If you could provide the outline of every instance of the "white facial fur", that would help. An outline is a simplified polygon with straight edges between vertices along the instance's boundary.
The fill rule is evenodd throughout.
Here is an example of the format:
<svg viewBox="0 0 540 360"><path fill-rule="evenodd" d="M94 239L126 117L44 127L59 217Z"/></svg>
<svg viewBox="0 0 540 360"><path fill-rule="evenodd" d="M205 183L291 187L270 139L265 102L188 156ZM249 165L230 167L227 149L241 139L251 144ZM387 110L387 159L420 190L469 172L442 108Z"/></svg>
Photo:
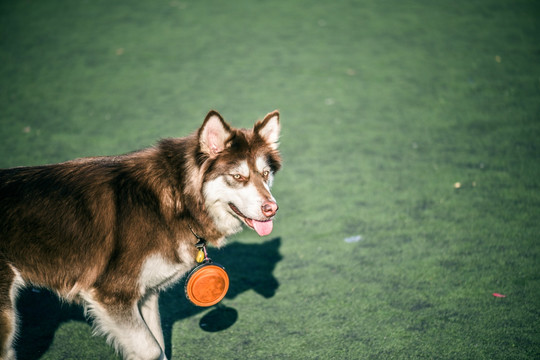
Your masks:
<svg viewBox="0 0 540 360"><path fill-rule="evenodd" d="M261 177L251 175L251 172L247 161L242 161L234 168L230 170L229 174L224 174L204 184L203 191L205 198L205 204L209 213L212 217L217 228L226 235L231 235L241 230L242 221L235 215L234 211L230 208L229 203L234 204L243 215L251 219L260 220L266 219L262 213L261 206L267 200L258 190L254 182L261 181L271 200L274 200L270 193L270 186L274 175L270 172L267 183L263 182ZM253 171L261 174L266 170L271 171L263 157L259 157L256 161L256 169ZM237 184L231 175L238 174L250 180L245 184Z"/></svg>
<svg viewBox="0 0 540 360"><path fill-rule="evenodd" d="M204 184L203 191L205 198L205 202L208 212L211 216L218 230L226 236L239 232L242 224L241 220L234 216L228 204L229 200L223 196L230 192L229 187L226 183L223 175Z"/></svg>

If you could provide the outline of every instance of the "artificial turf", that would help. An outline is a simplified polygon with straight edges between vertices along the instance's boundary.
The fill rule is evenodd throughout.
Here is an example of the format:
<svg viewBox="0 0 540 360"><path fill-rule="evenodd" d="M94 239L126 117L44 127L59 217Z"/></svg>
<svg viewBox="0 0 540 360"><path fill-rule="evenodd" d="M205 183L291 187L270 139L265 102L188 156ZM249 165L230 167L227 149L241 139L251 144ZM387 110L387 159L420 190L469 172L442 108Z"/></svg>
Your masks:
<svg viewBox="0 0 540 360"><path fill-rule="evenodd" d="M168 355L173 359L528 359L540 358L540 215L540 4L536 1L228 1L15 1L0 1L0 167L45 164L85 156L118 154L153 145L159 138L188 135L200 125L208 109L215 108L233 125L246 127L277 107L281 111L283 168L276 178L273 190L281 208L272 235L262 239L249 230L231 238L229 246L209 254L231 272L231 290L221 306L210 309L193 308L184 298L182 284L162 295L161 308ZM103 337L93 337L80 309L61 304L50 293L27 290L19 303L23 326L17 348L21 359L116 359Z"/></svg>

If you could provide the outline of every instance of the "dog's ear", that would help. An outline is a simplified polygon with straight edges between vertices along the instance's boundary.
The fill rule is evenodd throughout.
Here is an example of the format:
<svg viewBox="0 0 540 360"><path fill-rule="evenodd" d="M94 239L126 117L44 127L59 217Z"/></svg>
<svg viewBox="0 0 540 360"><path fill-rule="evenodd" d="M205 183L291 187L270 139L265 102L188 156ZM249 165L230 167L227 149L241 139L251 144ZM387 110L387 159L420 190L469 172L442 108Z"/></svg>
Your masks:
<svg viewBox="0 0 540 360"><path fill-rule="evenodd" d="M256 123L254 127L254 131L262 138L275 150L278 148L278 143L280 131L279 112L276 110L266 115L264 119Z"/></svg>
<svg viewBox="0 0 540 360"><path fill-rule="evenodd" d="M199 142L202 152L206 154L212 158L216 156L226 148L228 140L231 135L231 128L223 119L217 111L211 110L207 115L199 131Z"/></svg>

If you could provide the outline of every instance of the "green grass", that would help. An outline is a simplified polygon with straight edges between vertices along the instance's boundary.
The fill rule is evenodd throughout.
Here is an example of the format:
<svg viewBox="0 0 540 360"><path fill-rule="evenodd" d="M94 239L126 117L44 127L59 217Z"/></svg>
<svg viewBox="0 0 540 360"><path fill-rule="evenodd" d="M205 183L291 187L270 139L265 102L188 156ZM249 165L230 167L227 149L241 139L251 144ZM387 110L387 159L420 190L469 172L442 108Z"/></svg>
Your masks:
<svg viewBox="0 0 540 360"><path fill-rule="evenodd" d="M277 176L273 190L281 208L271 237L262 240L249 230L231 239L232 250L211 251L215 261L237 270L235 293L223 302L234 319L213 331L204 331L215 309L197 310L184 303L181 286L163 295L162 306L172 358L204 359L531 359L540 357L540 238L540 20L540 7L536 1L264 1L0 1L0 167L43 164L84 156L123 153L153 144L160 137L183 136L197 129L209 108L218 109L233 125L246 127L277 107L282 111L284 170ZM50 337L24 349L26 359L77 359L116 358L102 338L92 338L89 324L59 308L51 324L28 328L29 333L40 334L46 325ZM271 279L280 283L274 295L264 292ZM267 248L267 240L280 237L279 248ZM361 234L360 242L346 243L344 238ZM246 269L259 269L255 279L246 277ZM34 303L31 313L38 317L40 307ZM505 294L506 298L494 298L494 292Z"/></svg>

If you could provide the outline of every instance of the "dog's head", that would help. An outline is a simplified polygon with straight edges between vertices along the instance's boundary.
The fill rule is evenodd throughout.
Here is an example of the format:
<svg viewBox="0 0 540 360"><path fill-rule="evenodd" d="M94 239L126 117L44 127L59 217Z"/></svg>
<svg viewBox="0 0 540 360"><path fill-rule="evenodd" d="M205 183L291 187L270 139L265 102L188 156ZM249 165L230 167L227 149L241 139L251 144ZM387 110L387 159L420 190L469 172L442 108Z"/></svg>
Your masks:
<svg viewBox="0 0 540 360"><path fill-rule="evenodd" d="M219 113L212 111L207 115L203 124L198 133L199 147L199 162L204 171L203 192L205 205L218 230L226 236L240 231L242 223L253 229L261 236L270 234L273 225L272 220L276 214L278 206L270 191L275 173L281 167L281 160L277 149L280 130L279 111L268 113L263 120L257 122L252 129L237 129L233 128L225 122Z"/></svg>

